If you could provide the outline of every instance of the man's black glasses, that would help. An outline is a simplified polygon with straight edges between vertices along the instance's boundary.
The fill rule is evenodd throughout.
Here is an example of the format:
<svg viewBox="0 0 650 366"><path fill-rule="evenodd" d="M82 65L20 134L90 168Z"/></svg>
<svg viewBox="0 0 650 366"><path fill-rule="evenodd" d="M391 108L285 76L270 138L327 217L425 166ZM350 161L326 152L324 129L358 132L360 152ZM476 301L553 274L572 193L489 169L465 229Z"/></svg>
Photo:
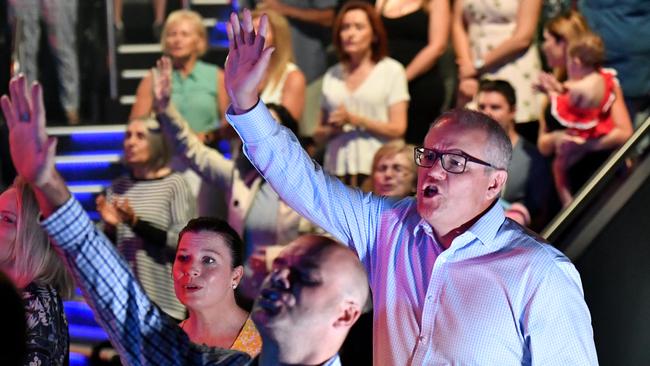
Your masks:
<svg viewBox="0 0 650 366"><path fill-rule="evenodd" d="M428 149L421 146L414 149L414 158L417 165L422 167L429 168L433 166L438 158L441 162L441 165L444 170L451 173L459 174L464 172L468 161L497 169L499 169L489 163L474 157L466 153L462 152L453 153L449 152L443 152L436 150Z"/></svg>

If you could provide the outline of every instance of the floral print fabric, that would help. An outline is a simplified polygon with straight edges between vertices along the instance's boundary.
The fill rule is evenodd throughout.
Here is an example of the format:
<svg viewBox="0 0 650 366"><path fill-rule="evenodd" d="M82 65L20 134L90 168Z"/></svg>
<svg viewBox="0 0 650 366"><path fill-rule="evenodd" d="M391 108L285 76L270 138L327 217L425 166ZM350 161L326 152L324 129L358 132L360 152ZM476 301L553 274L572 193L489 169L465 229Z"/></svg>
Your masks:
<svg viewBox="0 0 650 366"><path fill-rule="evenodd" d="M69 341L68 326L63 307L63 303L56 290L51 286L43 286L32 283L23 290L23 301L25 306L27 333L27 356L24 363L25 366L67 365L69 361L68 357Z"/></svg>

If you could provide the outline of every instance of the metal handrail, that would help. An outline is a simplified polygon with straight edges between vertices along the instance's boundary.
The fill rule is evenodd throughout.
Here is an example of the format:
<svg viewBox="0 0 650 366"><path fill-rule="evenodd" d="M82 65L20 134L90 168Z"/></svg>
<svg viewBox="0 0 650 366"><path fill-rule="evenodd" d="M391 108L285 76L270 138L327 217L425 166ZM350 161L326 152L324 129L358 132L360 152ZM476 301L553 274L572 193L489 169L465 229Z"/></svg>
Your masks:
<svg viewBox="0 0 650 366"><path fill-rule="evenodd" d="M114 0L106 0L106 28L108 52L109 89L110 99L116 100L118 96L117 85L117 75L116 54L115 31L113 22L114 14Z"/></svg>
<svg viewBox="0 0 650 366"><path fill-rule="evenodd" d="M620 163L629 157L634 150L642 143L646 142L645 137L650 135L650 117L648 117L627 141L624 145L614 152L595 174L589 179L576 195L574 200L553 219L542 232L541 236L550 242L554 242L562 231L569 225L573 223L588 206L592 199L604 189L614 176Z"/></svg>

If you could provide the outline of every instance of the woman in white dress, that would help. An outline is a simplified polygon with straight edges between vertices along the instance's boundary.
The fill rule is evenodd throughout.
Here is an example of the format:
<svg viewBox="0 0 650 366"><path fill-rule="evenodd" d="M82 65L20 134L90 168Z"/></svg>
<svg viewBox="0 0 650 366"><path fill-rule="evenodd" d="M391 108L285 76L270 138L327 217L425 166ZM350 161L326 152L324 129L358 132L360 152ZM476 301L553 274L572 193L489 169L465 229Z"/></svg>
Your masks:
<svg viewBox="0 0 650 366"><path fill-rule="evenodd" d="M260 90L262 101L267 104L271 103L281 105L286 108L295 120L301 120L304 108L306 83L305 76L295 63L290 31L287 19L283 16L271 10L257 10L252 13L255 27L257 27L262 14L266 14L269 21L269 26L267 30L266 43L265 47L274 46L275 50L272 55L265 79ZM275 40L282 40L280 43Z"/></svg>

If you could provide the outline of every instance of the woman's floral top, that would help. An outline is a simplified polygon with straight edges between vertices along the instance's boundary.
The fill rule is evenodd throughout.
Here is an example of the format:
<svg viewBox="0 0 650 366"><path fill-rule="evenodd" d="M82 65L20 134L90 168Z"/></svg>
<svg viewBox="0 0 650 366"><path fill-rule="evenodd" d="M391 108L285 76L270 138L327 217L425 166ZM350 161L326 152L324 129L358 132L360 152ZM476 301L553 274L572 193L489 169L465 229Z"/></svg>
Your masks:
<svg viewBox="0 0 650 366"><path fill-rule="evenodd" d="M25 306L27 333L27 356L24 363L25 366L68 365L69 361L68 351L69 347L69 341L68 326L63 307L63 303L56 290L51 286L42 286L31 282L23 291L23 299Z"/></svg>

